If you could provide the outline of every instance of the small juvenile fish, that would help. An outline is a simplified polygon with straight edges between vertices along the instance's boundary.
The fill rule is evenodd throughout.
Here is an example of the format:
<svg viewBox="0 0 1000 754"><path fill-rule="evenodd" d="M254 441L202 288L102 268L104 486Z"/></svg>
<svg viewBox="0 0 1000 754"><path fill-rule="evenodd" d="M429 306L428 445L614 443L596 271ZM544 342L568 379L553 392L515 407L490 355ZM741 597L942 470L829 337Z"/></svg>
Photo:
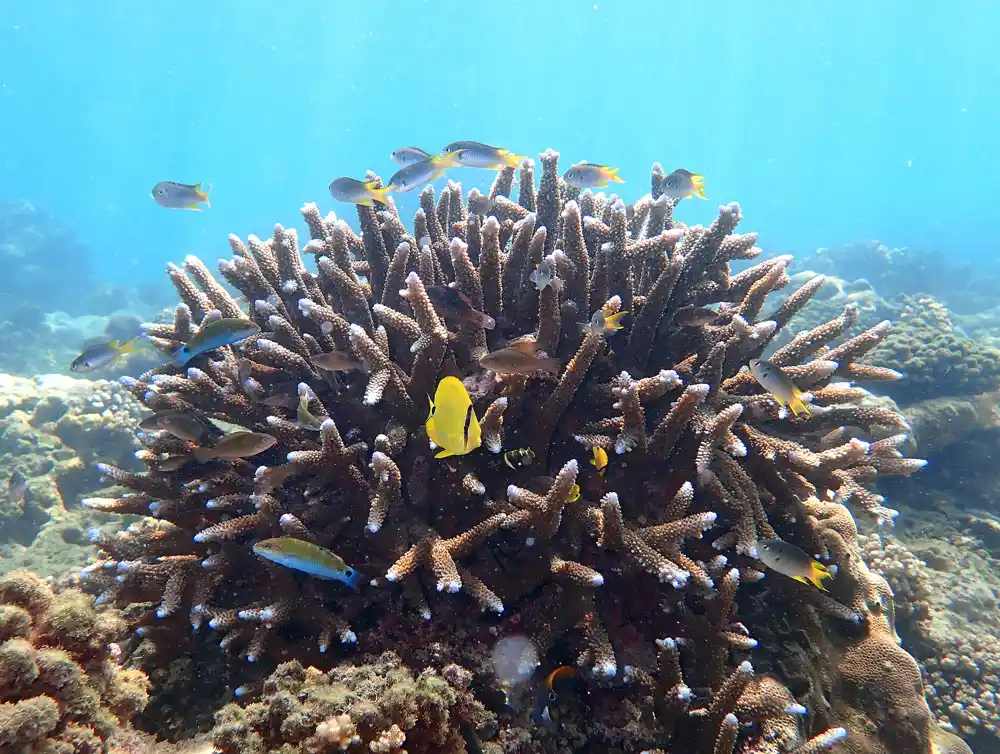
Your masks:
<svg viewBox="0 0 1000 754"><path fill-rule="evenodd" d="M433 181L441 177L447 169L456 166L457 157L455 153L444 155L436 155L429 158L403 167L390 178L388 189L401 193L410 191Z"/></svg>
<svg viewBox="0 0 1000 754"><path fill-rule="evenodd" d="M811 583L818 588L824 591L828 591L823 584L824 580L833 579L836 572L830 568L817 561L797 546L780 539L771 539L758 541L758 559L769 568L802 583Z"/></svg>
<svg viewBox="0 0 1000 754"><path fill-rule="evenodd" d="M334 200L361 206L373 206L375 201L388 206L389 202L387 195L394 190L391 185L382 187L379 186L380 180L362 181L348 177L342 177L336 179L329 184L329 191Z"/></svg>
<svg viewBox="0 0 1000 754"><path fill-rule="evenodd" d="M307 541L288 537L280 537L260 541L254 544L252 549L255 554L265 559L288 568L298 570L320 579L339 581L357 592L361 576L358 571L350 567L342 558L331 551Z"/></svg>
<svg viewBox="0 0 1000 754"><path fill-rule="evenodd" d="M211 322L203 327L187 342L177 347L172 351L171 356L177 364L183 366L194 357L227 345L233 345L261 331L260 327L252 320L240 318L221 318Z"/></svg>
<svg viewBox="0 0 1000 754"><path fill-rule="evenodd" d="M234 460L250 457L262 452L274 446L277 441L273 436L262 433L247 431L237 431L225 436L215 445L211 447L202 447L194 449L194 455L197 461L202 463L215 458L223 460Z"/></svg>
<svg viewBox="0 0 1000 754"><path fill-rule="evenodd" d="M544 258L534 271L530 274L529 279L535 286L537 291L541 291L550 286L557 291L561 290L563 286L563 281L555 277L555 271L547 258Z"/></svg>
<svg viewBox="0 0 1000 754"><path fill-rule="evenodd" d="M445 318L475 327L480 327L487 330L493 330L495 326L495 320L488 315L475 309L470 299L458 289L447 286L432 285L426 287L426 291L436 311Z"/></svg>
<svg viewBox="0 0 1000 754"><path fill-rule="evenodd" d="M147 345L151 345L142 334L123 343L118 340L88 346L84 351L71 362L70 371L77 373L86 373L102 368L111 364L128 353L132 353Z"/></svg>
<svg viewBox="0 0 1000 754"><path fill-rule="evenodd" d="M595 312L590 321L589 326L590 330L596 334L603 333L612 333L624 329L621 320L630 312L626 311L622 311L607 317L602 309Z"/></svg>
<svg viewBox="0 0 1000 754"><path fill-rule="evenodd" d="M608 462L608 455L605 449L598 446L592 447L592 457L590 461L600 476L604 476Z"/></svg>
<svg viewBox="0 0 1000 754"><path fill-rule="evenodd" d="M463 383L455 377L450 376L442 379L438 384L434 398L430 403L430 411L426 423L426 430L429 437L440 450L434 458L443 458L455 455L465 455L481 446L481 426L476 416L471 399Z"/></svg>
<svg viewBox="0 0 1000 754"><path fill-rule="evenodd" d="M468 202L468 209L470 213L478 215L482 217L486 215L493 209L495 202L487 196L479 193L472 194L471 190Z"/></svg>
<svg viewBox="0 0 1000 754"><path fill-rule="evenodd" d="M682 327L699 327L707 325L719 317L719 313L712 309L704 307L698 307L691 305L680 307L673 316L674 323Z"/></svg>
<svg viewBox="0 0 1000 754"><path fill-rule="evenodd" d="M535 341L531 340L513 342L506 347L486 354L480 358L479 362L482 367L500 374L531 374L542 370L557 375L562 367L558 359L542 356L537 352Z"/></svg>
<svg viewBox="0 0 1000 754"><path fill-rule="evenodd" d="M625 182L617 175L619 168L585 162L580 162L567 170L563 176L563 180L572 187L580 189L606 187L609 182Z"/></svg>
<svg viewBox="0 0 1000 754"><path fill-rule="evenodd" d="M201 203L210 209L209 193L212 187L210 183L202 191L202 183L194 184L185 184L168 181L163 181L156 184L153 188L151 194L155 201L161 206L169 208L201 211Z"/></svg>
<svg viewBox="0 0 1000 754"><path fill-rule="evenodd" d="M538 692L535 709L531 718L537 723L551 728L556 724L552 716L552 710L559 700L561 694L569 692L573 684L579 676L577 671L569 666L560 666L546 676Z"/></svg>
<svg viewBox="0 0 1000 754"><path fill-rule="evenodd" d="M526 157L522 155L517 155L509 150L473 141L456 141L448 145L442 150L442 154L457 154L457 164L466 167L493 169L501 169L505 167L518 167Z"/></svg>
<svg viewBox="0 0 1000 754"><path fill-rule="evenodd" d="M705 177L699 174L695 174L685 169L677 169L666 177L662 184L662 193L672 199L689 198L693 195L703 199L707 199L704 189Z"/></svg>
<svg viewBox="0 0 1000 754"><path fill-rule="evenodd" d="M547 476L533 477L529 482L529 489L541 495L545 496L555 483L555 478ZM578 484L574 484L571 488L567 499L570 503L575 502L581 498L581 491Z"/></svg>
<svg viewBox="0 0 1000 754"><path fill-rule="evenodd" d="M167 410L157 412L141 421L139 425L141 429L157 431L165 431L178 438L196 444L200 444L207 439L213 439L222 435L222 431L204 416L193 411L177 410Z"/></svg>
<svg viewBox="0 0 1000 754"><path fill-rule="evenodd" d="M522 448L506 451L503 455L503 461L506 466L513 470L529 466L535 461L535 453L529 448Z"/></svg>
<svg viewBox="0 0 1000 754"><path fill-rule="evenodd" d="M758 382L780 405L788 407L796 417L800 415L809 415L810 411L802 399L802 393L780 367L765 359L752 359L749 363L750 372Z"/></svg>
<svg viewBox="0 0 1000 754"><path fill-rule="evenodd" d="M395 150L391 153L390 157L394 163L404 167L418 162L430 159L433 155L417 147L404 147Z"/></svg>
<svg viewBox="0 0 1000 754"><path fill-rule="evenodd" d="M297 418L299 426L305 429L313 431L319 431L323 422L310 412L309 407L310 397L308 392L301 390L297 407Z"/></svg>
<svg viewBox="0 0 1000 754"><path fill-rule="evenodd" d="M317 354L309 358L313 365L325 370L335 372L347 372L365 369L364 362L352 353L345 351L333 351L333 352Z"/></svg>
<svg viewBox="0 0 1000 754"><path fill-rule="evenodd" d="M8 500L13 503L18 504L23 503L28 489L27 480L19 470L15 469L12 472L8 482Z"/></svg>

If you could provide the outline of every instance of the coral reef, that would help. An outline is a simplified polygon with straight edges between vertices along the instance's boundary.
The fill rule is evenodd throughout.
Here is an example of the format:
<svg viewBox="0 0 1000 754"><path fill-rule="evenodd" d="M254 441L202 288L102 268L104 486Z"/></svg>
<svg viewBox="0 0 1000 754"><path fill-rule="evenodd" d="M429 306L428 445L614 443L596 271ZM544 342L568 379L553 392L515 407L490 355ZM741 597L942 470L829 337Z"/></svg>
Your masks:
<svg viewBox="0 0 1000 754"><path fill-rule="evenodd" d="M788 284L787 257L770 258L733 275L729 262L757 257L756 234L736 234L740 206L723 205L709 227L676 225L659 166L654 166L651 194L628 207L619 197L572 190L559 179L557 152L543 152L537 188L532 161L497 174L489 217L468 213L460 184L422 191L411 233L393 208L359 207L360 233L310 203L302 211L312 239L300 249L296 232L277 225L271 240L229 238L233 256L219 263L221 278L252 302L250 315L263 331L180 367L167 365L122 383L150 410L195 413L273 435L277 445L247 459L198 461L190 443L165 432L143 434L143 473L108 464L101 469L125 493L86 501L93 510L155 517L121 535L98 534L101 557L84 574L101 601L125 605L137 634L133 662L188 654L211 666L211 684L238 687L247 707L221 713L214 737L236 750L263 751L321 738L352 750L393 751L461 751L456 725L491 745L557 752L565 741L726 754L772 751L929 752L931 721L916 662L896 644L890 587L861 561L849 504L881 523L896 515L871 486L877 476L911 473L923 464L899 453L905 419L869 401L868 392L835 379L887 381L899 374L861 361L889 332L886 321L853 335L859 312L853 301L829 321L799 333L769 357L810 394L811 414L789 417L746 371L815 294L823 280L807 280L764 317L769 295ZM530 633L546 666L571 663L581 670L588 691L551 732L528 721L528 709L500 708L498 731L447 674L462 670L487 687L484 655L497 637ZM171 324L151 324L147 331L162 348L188 341L214 318L248 316L199 259L168 270L182 301ZM443 376L464 378L482 425L482 448L436 459L424 431L429 397ZM282 534L329 547L366 576L359 593L253 557L253 542ZM831 594L761 569L756 542L778 535L839 566ZM558 373L495 375L479 367L479 357L525 334L564 365ZM428 287L449 285L497 323L485 331L432 300ZM681 306L718 304L718 318L701 328L675 327L672 316ZM313 356L335 350L364 362L367 369L332 375L314 367ZM398 684L437 712L400 713L391 698ZM560 282L538 290L530 275L546 259ZM511 469L502 451L530 448L535 463ZM380 676L375 660L391 649L406 665ZM888 438L868 444L844 428L882 429ZM586 463L598 447L612 456L605 470ZM281 672L260 688L261 673L288 659ZM348 676L370 685L365 694L343 682ZM335 669L309 680L308 666ZM607 325L628 311L621 332Z"/></svg>
<svg viewBox="0 0 1000 754"><path fill-rule="evenodd" d="M122 634L126 625L114 612L96 612L89 597L76 589L54 593L49 585L31 572L16 571L0 577L0 751L20 751L65 754L102 751L105 742L120 730L120 726L146 705L148 680L142 671L122 668L119 663L121 652L114 640Z"/></svg>
<svg viewBox="0 0 1000 754"><path fill-rule="evenodd" d="M137 468L135 432L140 411L139 403L116 382L82 380L53 374L29 379L0 375L0 480L4 487L0 505L0 572L24 567L45 575L58 575L81 566L95 554L86 534L87 530L117 518L78 506L80 498L99 493L103 486L95 466L99 459L115 458L124 468ZM12 495L6 488L12 473L22 473L28 484L23 496Z"/></svg>

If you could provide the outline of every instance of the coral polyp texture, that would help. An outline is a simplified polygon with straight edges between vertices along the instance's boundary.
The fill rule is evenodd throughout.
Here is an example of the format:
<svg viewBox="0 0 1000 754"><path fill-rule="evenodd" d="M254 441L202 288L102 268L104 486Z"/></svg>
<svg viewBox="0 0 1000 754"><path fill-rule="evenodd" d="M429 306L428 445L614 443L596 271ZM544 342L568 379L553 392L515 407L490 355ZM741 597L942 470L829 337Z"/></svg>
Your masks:
<svg viewBox="0 0 1000 754"><path fill-rule="evenodd" d="M637 202L570 188L559 177L557 152L543 152L537 188L533 161L497 173L485 218L468 211L460 184L424 190L412 225L391 206L358 207L360 233L310 203L301 209L311 240L279 225L270 240L229 238L232 256L218 263L219 279L196 257L168 270L181 299L173 325L150 325L148 334L164 349L185 342L215 318L252 317L262 332L178 366L169 364L123 384L150 409L201 414L275 437L276 445L246 459L198 461L192 444L165 432L142 434L144 473L103 467L124 494L85 502L98 510L155 517L118 536L97 534L102 558L85 573L102 601L128 605L146 652L199 651L245 699L258 698L261 672L289 659L319 669L369 662L388 649L397 652L417 680L454 662L495 687L484 658L499 636L530 634L546 672L560 663L576 666L589 693L575 696L552 729L529 721L530 707L501 706L492 725L467 703L452 709L447 723L489 745L556 752L562 740L599 740L631 750L729 752L927 752L930 720L916 664L895 641L891 590L861 562L850 506L884 524L896 514L872 486L879 474L909 474L923 464L900 454L905 419L869 401L859 382L897 379L900 374L860 360L889 333L888 321L857 333L853 303L830 321L797 335L769 356L807 395L809 415L788 415L746 370L820 287L809 280L766 315L767 296L788 284L786 256L729 268L759 255L755 234L736 233L741 207L727 203L708 227L686 227L673 220L675 201L662 194L663 169L654 165L651 192ZM262 711L252 705L225 750L254 733L253 751L277 750L280 743L330 735L349 751L462 751L468 736L425 734L414 715L376 714L353 698L322 704L326 732L305 725L287 738L255 728ZM430 398L446 375L464 380L483 439L441 459L425 433ZM330 549L364 576L358 591L253 556L254 542L285 535ZM778 535L839 568L828 593L763 569L757 542ZM479 359L523 336L513 351L560 360L559 370L497 374L482 369ZM717 307L717 316L700 328L675 325L674 313L689 305ZM317 355L336 352L366 368L333 374L317 368ZM547 260L557 281L545 286L532 273ZM871 443L850 436L851 427L885 438ZM252 303L247 315L223 281ZM386 742L353 743L369 733L386 734Z"/></svg>
<svg viewBox="0 0 1000 754"><path fill-rule="evenodd" d="M96 612L89 597L78 590L66 590L56 594L46 582L28 571L15 571L0 577L0 752L51 752L59 754L102 751L106 743L120 732L120 726L146 705L148 681L143 671L121 667L121 651L114 642L125 630L125 622L113 612Z"/></svg>

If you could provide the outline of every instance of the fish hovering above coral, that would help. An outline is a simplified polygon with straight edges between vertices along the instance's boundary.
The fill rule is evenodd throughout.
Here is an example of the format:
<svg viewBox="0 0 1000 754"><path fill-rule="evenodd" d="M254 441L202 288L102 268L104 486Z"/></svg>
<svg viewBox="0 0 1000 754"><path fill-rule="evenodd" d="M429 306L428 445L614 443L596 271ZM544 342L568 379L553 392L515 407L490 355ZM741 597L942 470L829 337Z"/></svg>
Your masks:
<svg viewBox="0 0 1000 754"><path fill-rule="evenodd" d="M544 258L541 262L529 276L529 280L535 285L537 291L543 291L546 287L551 287L556 291L560 291L563 286L563 281L555 277L555 271L551 263L548 258Z"/></svg>
<svg viewBox="0 0 1000 754"><path fill-rule="evenodd" d="M430 400L430 411L425 426L429 438L440 451L434 456L439 459L469 453L481 446L481 426L476 416L470 396L463 383L455 377L449 376L443 378L438 385L433 400Z"/></svg>
<svg viewBox="0 0 1000 754"><path fill-rule="evenodd" d="M802 583L811 583L818 588L824 591L828 591L824 585L824 581L835 577L836 571L818 562L799 547L780 539L760 540L757 545L759 560L769 568Z"/></svg>
<svg viewBox="0 0 1000 754"><path fill-rule="evenodd" d="M240 318L219 318L202 327L198 331L189 341L174 348L170 355L177 364L182 366L195 357L224 346L233 345L261 331L261 327L251 320Z"/></svg>
<svg viewBox="0 0 1000 754"><path fill-rule="evenodd" d="M494 319L488 315L475 309L473 304L467 296L456 288L440 285L426 286L426 292L438 314L446 319L475 327L480 327L486 330L493 330L496 324Z"/></svg>
<svg viewBox="0 0 1000 754"><path fill-rule="evenodd" d="M192 184L185 184L168 181L161 181L152 188L151 195L158 204L166 208L202 211L202 204L210 209L209 193L212 187L210 183L202 190L202 183Z"/></svg>
<svg viewBox="0 0 1000 754"><path fill-rule="evenodd" d="M479 363L484 368L500 374L519 374L526 375L541 371L558 374L561 368L561 362L557 359L545 356L537 351L537 345L534 339L524 339L513 342L505 347L486 354L480 358Z"/></svg>
<svg viewBox="0 0 1000 754"><path fill-rule="evenodd" d="M569 168L563 175L563 179L569 186L580 189L607 187L611 181L622 183L625 181L617 175L619 169L608 166L586 162L580 162Z"/></svg>
<svg viewBox="0 0 1000 754"><path fill-rule="evenodd" d="M665 177L661 185L662 194L669 198L678 200L695 196L702 199L707 199L704 189L705 179L703 175L693 173L684 169L678 169Z"/></svg>
<svg viewBox="0 0 1000 754"><path fill-rule="evenodd" d="M447 155L456 154L456 164L466 167L493 169L501 169L505 167L517 168L526 157L522 155L515 154L510 150L474 141L457 141L449 144L442 150L442 154Z"/></svg>
<svg viewBox="0 0 1000 754"><path fill-rule="evenodd" d="M387 206L389 202L388 196L393 190L392 186L380 186L380 179L362 181L348 177L341 177L336 179L329 184L329 192L335 200L360 206L374 206L375 201Z"/></svg>
<svg viewBox="0 0 1000 754"><path fill-rule="evenodd" d="M221 430L206 417L192 410L165 410L157 412L141 421L139 425L140 429L155 431L164 431L180 439L197 444L216 439L224 434Z"/></svg>
<svg viewBox="0 0 1000 754"><path fill-rule="evenodd" d="M70 363L70 371L77 373L84 373L91 372L109 365L128 354L137 351L143 347L152 345L141 335L124 342L113 340L109 342L96 344L89 346Z"/></svg>
<svg viewBox="0 0 1000 754"><path fill-rule="evenodd" d="M780 405L788 407L796 417L803 415L809 416L809 409L802 400L803 394L788 375L778 366L772 362L762 359L752 359L749 363L750 372L757 381Z"/></svg>
<svg viewBox="0 0 1000 754"><path fill-rule="evenodd" d="M312 364L324 370L334 372L348 372L361 370L365 370L366 367L363 361L352 353L347 351L334 351L313 355L310 359Z"/></svg>
<svg viewBox="0 0 1000 754"><path fill-rule="evenodd" d="M357 591L361 577L359 572L348 565L341 557L329 550L307 541L289 537L281 537L259 541L253 545L252 551L260 557L285 567L300 571L324 580L336 580Z"/></svg>
<svg viewBox="0 0 1000 754"><path fill-rule="evenodd" d="M407 192L431 182L444 175L446 170L458 164L456 154L448 154L446 155L436 155L424 160L412 163L402 168L393 175L389 181L388 189L399 193Z"/></svg>
<svg viewBox="0 0 1000 754"><path fill-rule="evenodd" d="M247 431L237 431L226 435L213 446L195 448L194 453L195 459L202 463L212 459L235 460L254 456L274 446L278 442L273 436L262 433Z"/></svg>
<svg viewBox="0 0 1000 754"><path fill-rule="evenodd" d="M602 308L595 312L587 326L593 333L597 334L604 333L611 334L624 328L620 321L630 313L627 311L622 311L610 315L606 315Z"/></svg>
<svg viewBox="0 0 1000 754"><path fill-rule="evenodd" d="M391 160L396 164L403 167L422 161L431 159L433 155L417 147L403 147L393 151L390 156Z"/></svg>

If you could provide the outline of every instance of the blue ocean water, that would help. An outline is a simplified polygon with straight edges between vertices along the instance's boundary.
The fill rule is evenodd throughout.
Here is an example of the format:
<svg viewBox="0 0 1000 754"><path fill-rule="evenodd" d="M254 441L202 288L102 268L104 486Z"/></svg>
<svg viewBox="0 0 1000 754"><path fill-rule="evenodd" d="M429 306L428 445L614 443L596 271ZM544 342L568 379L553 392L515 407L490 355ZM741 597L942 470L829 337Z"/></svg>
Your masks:
<svg viewBox="0 0 1000 754"><path fill-rule="evenodd" d="M478 139L533 156L549 146L561 152L565 166L582 159L619 166L629 201L646 192L652 161L705 174L710 202L685 202L677 215L688 223L710 221L718 203L737 200L767 249L804 251L864 239L940 249L949 255L994 260L1000 250L995 234L984 233L982 219L992 214L998 168L994 124L1000 120L1000 69L991 63L1000 6L987 0L945 4L928 0L713 2L692 3L589 0L490 3L219 0L209 3L6 1L0 7L0 199L28 199L73 222L95 251L102 277L110 282L162 281L162 265L192 252L210 261L227 254L227 233L269 235L271 223L301 224L297 208L307 200L334 207L326 186L335 176L393 172L389 151L407 144L434 150L454 139ZM200 213L163 210L152 201L149 190L159 180L212 183L212 210ZM467 186L489 184L489 172L460 169L451 174Z"/></svg>

